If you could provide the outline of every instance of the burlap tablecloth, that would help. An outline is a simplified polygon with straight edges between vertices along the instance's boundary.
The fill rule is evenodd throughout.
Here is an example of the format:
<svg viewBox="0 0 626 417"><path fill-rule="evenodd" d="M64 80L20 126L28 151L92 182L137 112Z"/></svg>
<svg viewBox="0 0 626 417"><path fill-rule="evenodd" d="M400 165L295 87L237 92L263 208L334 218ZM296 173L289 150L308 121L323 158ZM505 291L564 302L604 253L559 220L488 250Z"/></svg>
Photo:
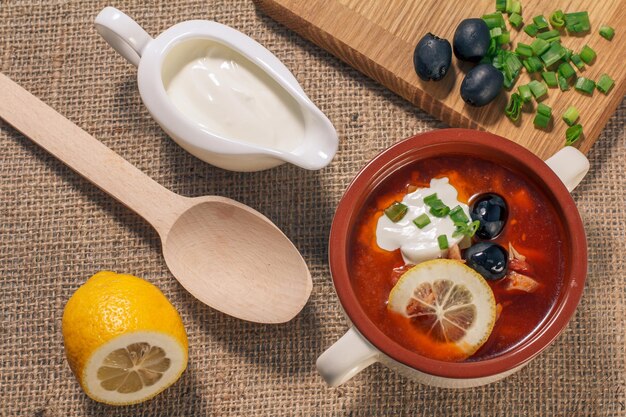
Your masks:
<svg viewBox="0 0 626 417"><path fill-rule="evenodd" d="M410 415L439 416L626 416L625 311L626 172L625 103L620 106L589 155L592 171L574 194L588 234L590 263L587 287L575 317L558 341L523 370L501 382L481 388L457 391L431 388L409 381L380 366L373 366L339 389L327 388L314 369L315 358L347 329L332 287L327 261L327 238L335 206L352 177L373 155L406 136L445 126L256 10L250 0L196 1L173 0L165 2L117 1L113 4L129 13L153 35L182 20L210 18L238 29L264 44L293 72L309 96L329 117L340 134L340 150L330 167L318 172L309 172L287 165L259 173L231 173L204 164L174 144L147 114L136 89L136 71L98 37L92 23L105 1L0 1L0 69L166 187L185 196L213 194L234 198L266 214L293 240L309 264L315 285L310 301L299 316L286 325L257 325L230 318L197 302L172 278L161 257L158 235L144 221L80 177L4 123L0 122L0 416L387 416ZM181 312L190 340L190 365L180 381L149 403L116 409L93 402L82 393L65 360L61 334L62 310L69 297L90 275L103 269L134 273L158 285Z"/></svg>

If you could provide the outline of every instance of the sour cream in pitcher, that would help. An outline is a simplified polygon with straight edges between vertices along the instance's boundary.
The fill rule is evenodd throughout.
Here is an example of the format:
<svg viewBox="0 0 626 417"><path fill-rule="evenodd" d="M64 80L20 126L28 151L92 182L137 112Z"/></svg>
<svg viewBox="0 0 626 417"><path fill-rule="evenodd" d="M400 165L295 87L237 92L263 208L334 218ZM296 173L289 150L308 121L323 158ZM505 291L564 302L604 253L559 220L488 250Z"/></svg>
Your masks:
<svg viewBox="0 0 626 417"><path fill-rule="evenodd" d="M444 256L446 251L439 248L437 237L445 234L450 246L461 243L463 236L453 236L456 228L450 216L437 217L430 214L428 205L424 202L424 198L435 193L442 202L449 207L460 206L469 219L469 210L467 205L457 200L458 192L449 182L448 178L438 178L431 179L429 188L421 188L404 196L402 203L408 207L407 212L402 219L394 223L387 216L383 215L378 220L376 232L377 245L381 248L390 251L400 249L405 263L417 264L424 261ZM412 221L423 214L429 215L430 223L420 230Z"/></svg>
<svg viewBox="0 0 626 417"><path fill-rule="evenodd" d="M294 149L304 138L304 119L298 103L275 81L256 65L239 53L217 42L200 40L189 45L192 59L180 66L176 71L168 76L169 80L165 86L167 94L176 108L204 129L223 138L286 151Z"/></svg>

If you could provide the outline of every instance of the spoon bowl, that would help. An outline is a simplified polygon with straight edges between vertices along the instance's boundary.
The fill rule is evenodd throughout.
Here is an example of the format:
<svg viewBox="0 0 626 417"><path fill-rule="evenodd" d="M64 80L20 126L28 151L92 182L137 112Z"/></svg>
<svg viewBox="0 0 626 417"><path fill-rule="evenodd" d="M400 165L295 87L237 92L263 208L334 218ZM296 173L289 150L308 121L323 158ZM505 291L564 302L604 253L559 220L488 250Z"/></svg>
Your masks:
<svg viewBox="0 0 626 417"><path fill-rule="evenodd" d="M186 278L179 280L186 289L207 305L219 306L220 311L249 321L282 322L289 320L295 310L299 311L305 304L311 291L311 283L307 266L294 246L270 220L246 206L235 201L219 197L203 197L191 199L192 205L180 215L162 238L164 259L174 276ZM280 285L276 285L275 278L267 279L275 274L280 274Z"/></svg>
<svg viewBox="0 0 626 417"><path fill-rule="evenodd" d="M181 285L202 302L229 315L249 321L265 323L277 323L289 321L302 309L310 294L312 286L310 274L304 260L289 239L265 216L249 207L228 198L212 196L189 198L178 195L164 188L93 137L32 95L0 72L0 117L84 177L146 219L159 233L167 266Z"/></svg>

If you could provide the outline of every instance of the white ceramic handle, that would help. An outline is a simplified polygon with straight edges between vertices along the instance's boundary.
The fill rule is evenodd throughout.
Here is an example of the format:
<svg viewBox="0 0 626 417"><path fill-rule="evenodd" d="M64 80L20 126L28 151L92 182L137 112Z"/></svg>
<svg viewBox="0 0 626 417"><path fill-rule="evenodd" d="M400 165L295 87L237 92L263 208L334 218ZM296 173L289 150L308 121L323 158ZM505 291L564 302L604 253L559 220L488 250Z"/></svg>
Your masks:
<svg viewBox="0 0 626 417"><path fill-rule="evenodd" d="M114 7L105 7L98 15L95 20L95 27L99 34L105 39L107 43L133 65L138 66L144 49L153 38L136 22L130 17Z"/></svg>
<svg viewBox="0 0 626 417"><path fill-rule="evenodd" d="M577 187L589 170L590 165L588 160L585 155L575 148L570 146L566 146L544 162L554 171L564 184L569 192L571 192Z"/></svg>
<svg viewBox="0 0 626 417"><path fill-rule="evenodd" d="M350 379L365 368L378 361L380 352L375 348L352 327L338 340L334 344L318 357L316 364L318 371L327 383L331 386L335 387L342 384Z"/></svg>

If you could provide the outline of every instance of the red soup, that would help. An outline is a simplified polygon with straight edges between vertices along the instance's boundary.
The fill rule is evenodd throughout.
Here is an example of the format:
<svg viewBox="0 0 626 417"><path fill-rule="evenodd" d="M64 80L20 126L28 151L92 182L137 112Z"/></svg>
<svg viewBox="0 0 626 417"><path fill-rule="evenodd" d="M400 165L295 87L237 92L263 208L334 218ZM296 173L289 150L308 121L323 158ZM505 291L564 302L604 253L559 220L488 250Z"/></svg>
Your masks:
<svg viewBox="0 0 626 417"><path fill-rule="evenodd" d="M384 210L417 188L428 187L431 179L447 177L458 192L458 201L470 205L476 196L494 192L506 201L508 213L504 228L491 241L508 249L510 260L513 252L520 254L522 261L509 261L508 268L513 268L505 279L487 281L495 297L497 317L491 334L481 348L466 360L472 361L494 357L510 350L530 336L537 329L553 306L563 282L566 260L562 225L547 197L530 181L517 173L488 161L469 156L455 155L421 160L402 168L383 181L371 194L358 214L350 241L351 248L349 263L351 281L358 300L371 321L388 336L403 346L419 354L440 360L455 360L426 341L418 328L409 320L387 309L388 296L401 275L411 265L406 265L400 250L387 251L377 246L376 229L379 218L385 215ZM532 290L516 288L511 278L530 277ZM509 244L516 250L511 252ZM473 242L479 241L474 235Z"/></svg>

